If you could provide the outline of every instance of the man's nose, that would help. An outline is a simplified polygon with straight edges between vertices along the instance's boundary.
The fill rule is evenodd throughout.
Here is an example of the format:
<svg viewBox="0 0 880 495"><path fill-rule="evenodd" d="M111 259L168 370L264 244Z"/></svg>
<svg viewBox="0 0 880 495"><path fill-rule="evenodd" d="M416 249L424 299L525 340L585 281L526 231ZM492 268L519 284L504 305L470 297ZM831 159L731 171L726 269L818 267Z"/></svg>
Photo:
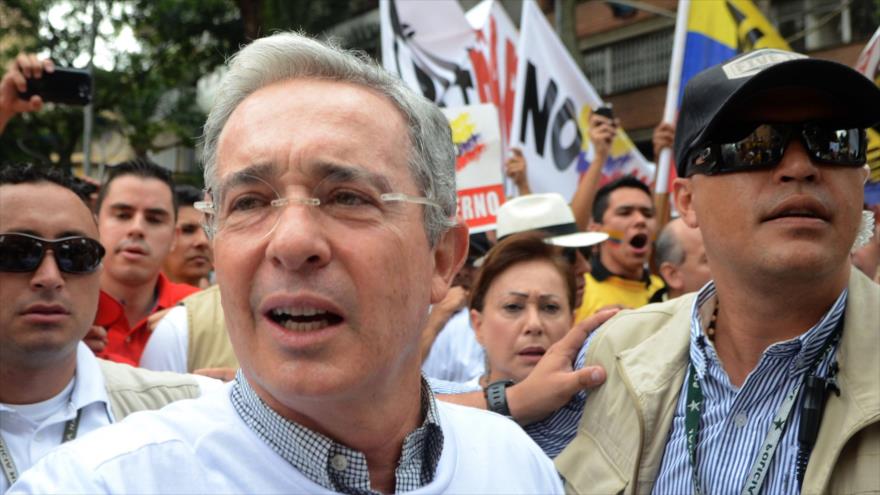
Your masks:
<svg viewBox="0 0 880 495"><path fill-rule="evenodd" d="M269 239L265 254L273 263L289 271L299 271L319 268L327 264L331 257L331 251L325 230L326 226L316 206L306 205L295 203L290 203L280 208L276 225L269 235Z"/></svg>
<svg viewBox="0 0 880 495"><path fill-rule="evenodd" d="M54 258L54 252L50 249L48 249L36 270L34 271L30 281L32 288L36 290L45 290L43 289L56 290L64 286L64 277Z"/></svg>
<svg viewBox="0 0 880 495"><path fill-rule="evenodd" d="M782 158L779 164L773 170L773 174L776 181L783 182L798 181L813 182L817 180L820 172L820 168L811 159L807 151L799 139L791 139L785 150Z"/></svg>

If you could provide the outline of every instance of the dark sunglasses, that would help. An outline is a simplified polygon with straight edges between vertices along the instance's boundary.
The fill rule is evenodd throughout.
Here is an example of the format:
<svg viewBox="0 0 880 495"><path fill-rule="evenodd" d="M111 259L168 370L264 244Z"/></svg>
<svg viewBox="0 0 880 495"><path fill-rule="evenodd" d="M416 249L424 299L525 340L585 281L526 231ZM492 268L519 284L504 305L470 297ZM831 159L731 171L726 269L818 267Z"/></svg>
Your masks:
<svg viewBox="0 0 880 495"><path fill-rule="evenodd" d="M727 173L772 168L780 163L787 145L794 136L798 136L813 161L818 163L849 167L859 167L865 164L867 143L865 131L860 128L839 126L822 123L774 124L754 124L742 132L730 131L726 132L727 138L721 137L713 142L695 150L687 159L686 176L697 174L713 175Z"/></svg>
<svg viewBox="0 0 880 495"><path fill-rule="evenodd" d="M105 248L97 241L88 237L74 236L51 240L21 233L5 233L0 235L0 272L31 272L36 270L42 262L47 250L51 248L56 263L60 271L72 274L81 274L92 273L98 268L105 253Z"/></svg>

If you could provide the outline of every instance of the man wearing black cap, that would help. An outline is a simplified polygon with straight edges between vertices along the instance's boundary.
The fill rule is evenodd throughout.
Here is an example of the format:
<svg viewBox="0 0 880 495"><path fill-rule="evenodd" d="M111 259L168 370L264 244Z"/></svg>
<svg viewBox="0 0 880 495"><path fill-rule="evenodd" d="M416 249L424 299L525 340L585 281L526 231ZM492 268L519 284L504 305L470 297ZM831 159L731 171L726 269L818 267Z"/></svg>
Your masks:
<svg viewBox="0 0 880 495"><path fill-rule="evenodd" d="M614 493L864 493L880 491L877 457L880 452L880 304L880 288L851 267L848 257L859 228L865 177L865 128L880 120L880 89L848 67L779 50L758 50L709 69L692 79L685 90L675 144L679 179L674 184L677 206L688 226L701 228L713 281L696 294L621 314L602 327L590 340L586 363L604 365L608 375L605 385L589 394L577 436L555 461L569 492Z"/></svg>

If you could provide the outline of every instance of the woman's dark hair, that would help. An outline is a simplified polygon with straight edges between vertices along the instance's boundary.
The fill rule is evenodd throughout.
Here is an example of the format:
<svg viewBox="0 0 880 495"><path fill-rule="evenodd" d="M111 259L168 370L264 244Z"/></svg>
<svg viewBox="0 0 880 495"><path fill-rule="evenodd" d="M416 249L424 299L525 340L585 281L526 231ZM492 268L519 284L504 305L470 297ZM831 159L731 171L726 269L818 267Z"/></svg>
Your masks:
<svg viewBox="0 0 880 495"><path fill-rule="evenodd" d="M563 278L567 286L567 297L571 311L575 306L576 282L570 261L562 254L562 248L544 242L546 235L539 232L527 232L512 235L502 240L489 251L478 273L470 295L469 307L478 311L483 311L485 297L493 281L510 267L521 262L540 260L550 262Z"/></svg>

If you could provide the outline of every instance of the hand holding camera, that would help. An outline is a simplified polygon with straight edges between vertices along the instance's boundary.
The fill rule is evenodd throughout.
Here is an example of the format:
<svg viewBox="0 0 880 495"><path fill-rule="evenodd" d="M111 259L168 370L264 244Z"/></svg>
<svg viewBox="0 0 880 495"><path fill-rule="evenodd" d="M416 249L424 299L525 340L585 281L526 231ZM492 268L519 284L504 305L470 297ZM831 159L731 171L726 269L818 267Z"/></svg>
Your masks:
<svg viewBox="0 0 880 495"><path fill-rule="evenodd" d="M596 154L604 156L607 156L610 152L613 141L617 134L618 122L614 115L612 107L609 105L596 108L589 117L589 137Z"/></svg>

